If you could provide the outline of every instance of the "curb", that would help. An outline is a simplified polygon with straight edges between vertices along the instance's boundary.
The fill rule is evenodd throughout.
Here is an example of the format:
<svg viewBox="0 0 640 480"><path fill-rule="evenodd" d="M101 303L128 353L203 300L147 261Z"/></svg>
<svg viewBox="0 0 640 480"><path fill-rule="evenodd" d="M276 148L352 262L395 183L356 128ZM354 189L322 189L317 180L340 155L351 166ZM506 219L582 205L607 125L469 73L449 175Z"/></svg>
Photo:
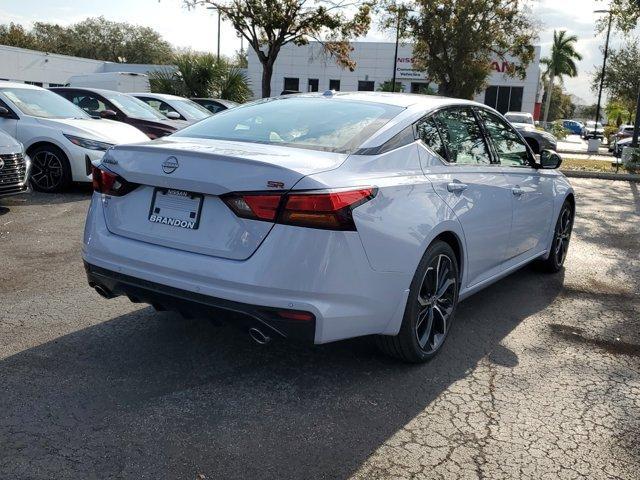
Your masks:
<svg viewBox="0 0 640 480"><path fill-rule="evenodd" d="M567 177L574 178L589 178L593 179L614 180L623 181L640 182L640 174L627 174L623 173L619 174L614 173L600 172L583 171L573 170L562 170L561 168L561 172Z"/></svg>
<svg viewBox="0 0 640 480"><path fill-rule="evenodd" d="M562 155L571 155L575 154L580 155L611 157L613 158L613 153L607 151L607 152L603 153L597 152L599 153L590 153L585 150L584 151L572 150L561 150L563 151L558 150L558 153Z"/></svg>

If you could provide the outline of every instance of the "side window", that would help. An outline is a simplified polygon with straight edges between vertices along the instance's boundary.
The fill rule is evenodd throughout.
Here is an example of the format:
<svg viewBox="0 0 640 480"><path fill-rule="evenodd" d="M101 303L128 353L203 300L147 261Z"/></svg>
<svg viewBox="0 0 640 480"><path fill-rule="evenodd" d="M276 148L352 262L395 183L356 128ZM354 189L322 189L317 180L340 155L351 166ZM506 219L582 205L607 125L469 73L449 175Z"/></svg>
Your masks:
<svg viewBox="0 0 640 480"><path fill-rule="evenodd" d="M472 111L467 108L454 108L445 110L436 114L435 118L442 134L444 144L446 145L449 155L449 161L453 163L464 164L491 164L491 158L480 127Z"/></svg>
<svg viewBox="0 0 640 480"><path fill-rule="evenodd" d="M84 93L77 93L73 95L71 100L75 105L79 107L83 110L88 114L92 116L99 116L101 112L102 112L108 109L107 107L98 97Z"/></svg>
<svg viewBox="0 0 640 480"><path fill-rule="evenodd" d="M447 152L433 117L429 117L429 118L419 121L416 126L418 136L423 143L428 146L431 150L439 155L446 160L447 158Z"/></svg>
<svg viewBox="0 0 640 480"><path fill-rule="evenodd" d="M172 112L179 113L175 109L165 102L160 100L155 99L146 97L139 97L139 99L143 101L161 113L165 115L168 113Z"/></svg>
<svg viewBox="0 0 640 480"><path fill-rule="evenodd" d="M495 115L485 110L480 110L480 116L484 122L486 129L493 144L501 164L507 166L529 166L529 153L526 145L512 127Z"/></svg>

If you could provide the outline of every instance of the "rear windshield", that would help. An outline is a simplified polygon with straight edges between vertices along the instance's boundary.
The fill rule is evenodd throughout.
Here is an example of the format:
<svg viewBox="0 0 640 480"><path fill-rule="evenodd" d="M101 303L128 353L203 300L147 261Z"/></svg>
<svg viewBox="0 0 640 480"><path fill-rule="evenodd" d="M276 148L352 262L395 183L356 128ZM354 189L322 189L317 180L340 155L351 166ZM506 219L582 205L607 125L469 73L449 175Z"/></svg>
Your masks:
<svg viewBox="0 0 640 480"><path fill-rule="evenodd" d="M354 150L392 118L400 113L404 108L397 106L366 102L319 97L290 97L266 99L255 103L226 110L178 132L172 136L228 140L289 146L334 152L347 153Z"/></svg>

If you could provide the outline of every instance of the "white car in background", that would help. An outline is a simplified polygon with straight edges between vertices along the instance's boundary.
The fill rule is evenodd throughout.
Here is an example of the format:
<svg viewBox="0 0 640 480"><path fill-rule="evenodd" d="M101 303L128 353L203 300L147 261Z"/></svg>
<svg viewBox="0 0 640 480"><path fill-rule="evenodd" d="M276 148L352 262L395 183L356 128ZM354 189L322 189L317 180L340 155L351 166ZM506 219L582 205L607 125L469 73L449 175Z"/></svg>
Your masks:
<svg viewBox="0 0 640 480"><path fill-rule="evenodd" d="M28 178L30 167L30 160L26 154L23 145L7 134L0 130L0 198L11 195L28 192Z"/></svg>
<svg viewBox="0 0 640 480"><path fill-rule="evenodd" d="M205 107L189 99L175 95L141 92L143 93L131 93L129 94L143 101L170 119L175 120L185 120L191 124L212 116L212 112Z"/></svg>
<svg viewBox="0 0 640 480"><path fill-rule="evenodd" d="M95 170L94 193L85 228L83 255L90 285L106 298L126 294L130 299L149 303L159 309L214 316L219 309L245 314L251 336L260 344L275 335L322 343L363 335L377 335L383 351L409 362L422 362L436 355L448 334L459 301L534 260L550 272L560 272L567 254L575 209L572 187L558 169L562 159L552 150L535 157L520 135L499 113L480 103L424 95L330 92L271 98L226 111L154 142L111 148Z"/></svg>
<svg viewBox="0 0 640 480"><path fill-rule="evenodd" d="M50 192L60 191L74 182L91 182L91 162L102 158L105 151L111 146L126 143L149 141L144 133L132 126L119 122L108 120L93 119L82 110L57 94L42 88L26 84L7 82L0 82L0 129L14 137L23 144L32 162L31 182L34 188L41 191Z"/></svg>

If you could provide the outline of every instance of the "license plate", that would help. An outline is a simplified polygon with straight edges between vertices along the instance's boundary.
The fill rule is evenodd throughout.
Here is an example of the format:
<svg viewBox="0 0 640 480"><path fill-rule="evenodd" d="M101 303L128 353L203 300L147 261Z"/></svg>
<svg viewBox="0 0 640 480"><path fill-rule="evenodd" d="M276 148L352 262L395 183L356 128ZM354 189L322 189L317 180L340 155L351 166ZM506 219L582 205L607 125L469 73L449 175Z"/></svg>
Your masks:
<svg viewBox="0 0 640 480"><path fill-rule="evenodd" d="M200 215L204 197L202 194L194 193L178 190L162 188L156 188L154 191L149 214L149 222L162 224L176 228L189 229L194 230L199 228Z"/></svg>

